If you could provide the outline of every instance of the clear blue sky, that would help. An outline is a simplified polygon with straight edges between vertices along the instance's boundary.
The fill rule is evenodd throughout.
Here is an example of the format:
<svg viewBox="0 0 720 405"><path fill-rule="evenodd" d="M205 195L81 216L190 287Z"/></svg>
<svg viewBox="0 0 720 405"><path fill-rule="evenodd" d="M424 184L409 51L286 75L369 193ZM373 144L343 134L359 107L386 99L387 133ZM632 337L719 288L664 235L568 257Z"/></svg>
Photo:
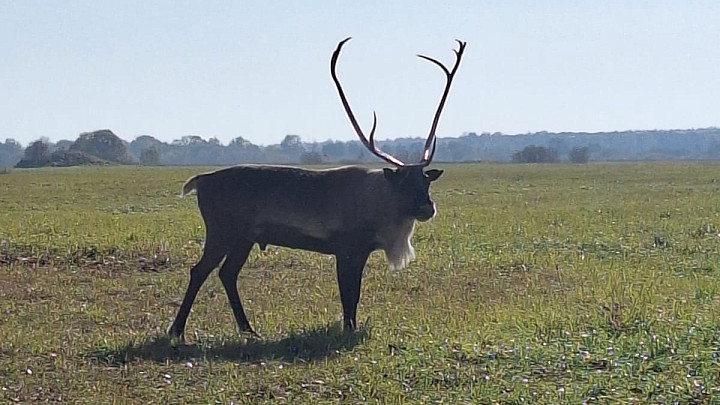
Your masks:
<svg viewBox="0 0 720 405"><path fill-rule="evenodd" d="M219 138L224 144L239 135L257 144L277 143L287 134L298 134L306 141L331 139L350 140L355 136L343 112L329 74L329 58L338 41L350 35L337 69L359 121L369 130L373 109L379 114L378 139L426 135L445 80L438 68L413 56L420 52L452 65L456 37L469 43L438 130L439 137L459 136L464 132L604 131L634 129L695 128L720 125L720 1L636 1L364 1L360 2L198 1L56 1L0 0L0 139L13 138L25 144L38 138L75 139L81 132L108 128L127 141L145 133L167 142L188 134Z"/></svg>

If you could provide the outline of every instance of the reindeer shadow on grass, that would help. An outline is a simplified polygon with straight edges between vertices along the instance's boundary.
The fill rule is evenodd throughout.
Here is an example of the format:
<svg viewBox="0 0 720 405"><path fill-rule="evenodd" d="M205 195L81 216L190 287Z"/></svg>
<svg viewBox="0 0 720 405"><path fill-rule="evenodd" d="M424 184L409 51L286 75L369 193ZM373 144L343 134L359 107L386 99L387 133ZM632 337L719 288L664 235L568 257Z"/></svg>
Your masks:
<svg viewBox="0 0 720 405"><path fill-rule="evenodd" d="M101 348L88 354L91 361L113 365L119 365L139 360L150 360L160 363L174 362L200 359L226 361L233 361L250 364L267 361L296 362L315 362L338 356L344 351L348 351L369 338L371 331L371 324L361 324L355 332L343 332L339 322L334 324L322 326L298 333L293 333L279 340L268 340L260 338L238 336L233 341L215 340L202 340L193 344L180 343L174 346L168 337L151 338L141 343L131 342L119 348Z"/></svg>

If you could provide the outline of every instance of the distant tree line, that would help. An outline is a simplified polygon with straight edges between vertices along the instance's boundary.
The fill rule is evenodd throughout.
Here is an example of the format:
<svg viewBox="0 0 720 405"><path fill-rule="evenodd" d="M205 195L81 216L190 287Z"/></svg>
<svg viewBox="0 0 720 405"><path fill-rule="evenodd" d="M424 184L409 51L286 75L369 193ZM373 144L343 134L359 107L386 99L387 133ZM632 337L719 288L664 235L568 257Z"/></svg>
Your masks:
<svg viewBox="0 0 720 405"><path fill-rule="evenodd" d="M560 161L559 151L553 147L548 147L532 145L529 145L512 155L512 161L518 163L555 163ZM568 153L568 161L572 163L581 164L587 163L589 161L590 153L588 147L581 147L575 146Z"/></svg>
<svg viewBox="0 0 720 405"><path fill-rule="evenodd" d="M197 135L188 135L168 143L147 135L139 136L130 142L121 139L108 129L80 134L76 141L64 140L53 143L45 138L34 142L24 148L12 138L0 143L0 167L63 166L85 164L210 165L227 165L243 163L310 164L342 164L380 162L358 141L340 141L304 142L299 135L288 135L278 144L263 146L254 144L242 137L236 137L224 146L217 138L205 139ZM720 160L720 128L706 129L635 131L596 133L553 133L543 132L515 135L496 133L467 133L455 138L438 138L435 162L475 162L479 161L536 163L559 162L585 163L589 161L688 160ZM424 145L424 137L377 141L379 147L406 162L418 161Z"/></svg>
<svg viewBox="0 0 720 405"><path fill-rule="evenodd" d="M122 164L135 164L136 160L128 153L126 143L109 130L102 130L80 134L75 142L61 141L54 145L48 139L42 139L32 142L24 151L22 158L16 163L14 167L23 168L42 167L49 166L62 167L84 165Z"/></svg>

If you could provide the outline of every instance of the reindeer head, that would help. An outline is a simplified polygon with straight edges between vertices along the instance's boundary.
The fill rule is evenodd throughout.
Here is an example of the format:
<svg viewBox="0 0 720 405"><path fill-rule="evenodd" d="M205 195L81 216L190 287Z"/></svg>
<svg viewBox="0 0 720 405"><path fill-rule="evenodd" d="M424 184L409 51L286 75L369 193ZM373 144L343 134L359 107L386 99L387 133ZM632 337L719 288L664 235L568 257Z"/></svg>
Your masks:
<svg viewBox="0 0 720 405"><path fill-rule="evenodd" d="M419 221L426 221L434 217L436 212L435 208L435 204L431 199L429 193L430 184L441 176L443 172L442 170L433 169L425 171L419 166L408 166L395 169L387 168L383 169L385 178L390 183L392 188L395 192L400 204L398 205L404 209L403 214Z"/></svg>
<svg viewBox="0 0 720 405"><path fill-rule="evenodd" d="M420 163L407 164L378 148L374 142L374 138L377 121L376 113L373 111L373 124L369 137L366 137L355 118L336 74L336 63L343 45L351 39L348 37L339 43L331 58L331 75L335 84L344 108L352 125L361 141L372 153L394 166L394 168L384 168L384 175L399 198L401 207L405 207L407 211L403 214L420 221L426 221L435 216L435 203L430 199L429 192L430 183L438 179L443 174L442 170L424 170L431 162L435 152L436 144L436 131L440 116L445 103L455 74L459 66L466 43L458 40L459 48L455 51L456 61L451 71L442 63L432 58L422 55L418 56L435 64L441 68L446 76L446 85L435 114L429 135L426 141Z"/></svg>

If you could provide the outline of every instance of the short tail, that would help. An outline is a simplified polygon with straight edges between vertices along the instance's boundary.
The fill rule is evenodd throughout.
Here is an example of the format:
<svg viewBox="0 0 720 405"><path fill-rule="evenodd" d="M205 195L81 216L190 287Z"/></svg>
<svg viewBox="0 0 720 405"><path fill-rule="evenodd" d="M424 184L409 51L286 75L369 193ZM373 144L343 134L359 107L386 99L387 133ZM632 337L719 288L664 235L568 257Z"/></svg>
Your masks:
<svg viewBox="0 0 720 405"><path fill-rule="evenodd" d="M193 176L185 182L182 188L181 198L188 194L192 191L197 189L197 181L199 177L200 176Z"/></svg>

